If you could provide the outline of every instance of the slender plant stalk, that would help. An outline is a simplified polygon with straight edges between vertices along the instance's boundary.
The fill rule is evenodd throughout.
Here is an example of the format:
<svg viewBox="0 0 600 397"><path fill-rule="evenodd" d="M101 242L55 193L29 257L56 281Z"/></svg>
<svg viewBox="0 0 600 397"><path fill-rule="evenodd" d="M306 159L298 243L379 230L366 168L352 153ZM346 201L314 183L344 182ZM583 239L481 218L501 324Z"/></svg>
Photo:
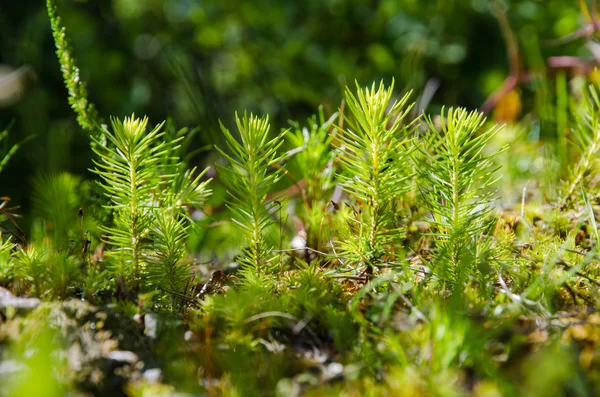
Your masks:
<svg viewBox="0 0 600 397"><path fill-rule="evenodd" d="M67 87L69 96L68 101L77 116L77 121L81 127L94 135L99 135L102 121L97 112L93 103L89 102L86 83L81 80L80 75L80 71L72 54L72 49L69 43L65 27L63 26L61 17L59 16L55 0L47 0L46 3L51 24L52 32L56 47L56 54L58 58L65 85Z"/></svg>

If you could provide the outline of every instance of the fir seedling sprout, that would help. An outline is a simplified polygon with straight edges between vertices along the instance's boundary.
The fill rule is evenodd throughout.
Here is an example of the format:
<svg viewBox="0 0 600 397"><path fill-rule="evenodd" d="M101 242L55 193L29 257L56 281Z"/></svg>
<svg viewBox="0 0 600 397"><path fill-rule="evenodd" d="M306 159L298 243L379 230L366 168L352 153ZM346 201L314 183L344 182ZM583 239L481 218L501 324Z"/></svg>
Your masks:
<svg viewBox="0 0 600 397"><path fill-rule="evenodd" d="M339 240L340 255L347 257L346 261L353 266L366 266L367 272L371 275L374 268L383 261L391 259L402 235L399 225L397 200L407 190L409 142L413 124L404 122L412 107L408 102L410 94L406 94L399 100L392 101L394 84L386 88L382 81L377 88L374 82L370 88L363 89L358 86L356 95L347 87L345 96L349 114L343 116L348 126L340 130L341 150L340 163L342 171L338 176L343 188L356 202L357 206L341 231L343 238Z"/></svg>
<svg viewBox="0 0 600 397"><path fill-rule="evenodd" d="M574 118L575 124L571 131L580 156L574 166L569 169L569 177L566 184L561 202L561 207L566 208L572 200L576 192L580 189L581 185L585 185L591 177L590 173L597 161L597 156L600 149L600 100L597 89L590 84L588 93L583 99L583 105L574 112Z"/></svg>
<svg viewBox="0 0 600 397"><path fill-rule="evenodd" d="M467 274L472 273L475 268L470 266L476 263L476 245L482 235L486 235L494 221L491 215L493 210L491 204L494 199L495 192L492 187L498 178L495 173L497 169L493 162L493 158L506 148L489 154L485 152L486 145L501 128L495 125L481 132L485 119L481 113L475 111L471 112L461 108L444 110L440 117L439 125L430 117L425 117L426 136L415 157L415 162L420 175L420 189L425 203L431 214L431 220L437 245L437 255L433 260L435 268L444 279L456 280L460 289Z"/></svg>
<svg viewBox="0 0 600 397"><path fill-rule="evenodd" d="M92 138L98 144L92 147L99 157L94 170L102 179L100 183L111 202L109 206L113 211L114 226L100 226L107 235L107 241L115 247L116 251L123 253L125 257L126 268L135 285L139 283L141 272L142 251L152 224L153 197L159 183L159 171L160 156L166 153L166 146L159 141L163 133L160 125L147 133L148 118L139 119L132 115L123 121L113 118L111 122L113 132L103 128L103 136L110 145L104 148L96 138Z"/></svg>
<svg viewBox="0 0 600 397"><path fill-rule="evenodd" d="M267 196L273 185L281 179L284 172L283 168L273 168L273 166L281 162L284 156L278 153L287 129L269 140L270 125L268 117L259 117L252 114L239 117L236 113L236 123L241 141L237 140L225 126L221 125L229 153L217 147L217 149L228 161L228 167L220 166L219 170L226 184L230 199L228 205L232 213L232 220L246 236L249 246L243 253L242 264L258 274L263 273L268 261L271 250L265 238L265 230L275 222L269 212L277 204L274 199L268 200Z"/></svg>

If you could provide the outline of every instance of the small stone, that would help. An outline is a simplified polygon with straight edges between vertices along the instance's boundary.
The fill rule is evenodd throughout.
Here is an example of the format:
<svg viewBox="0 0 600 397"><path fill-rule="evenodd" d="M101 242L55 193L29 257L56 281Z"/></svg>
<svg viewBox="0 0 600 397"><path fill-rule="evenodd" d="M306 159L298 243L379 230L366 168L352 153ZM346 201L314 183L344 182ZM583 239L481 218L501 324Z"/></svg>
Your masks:
<svg viewBox="0 0 600 397"><path fill-rule="evenodd" d="M156 339L157 335L158 327L158 321L156 316L151 313L149 313L144 316L144 323L145 327L144 334L152 339Z"/></svg>
<svg viewBox="0 0 600 397"><path fill-rule="evenodd" d="M298 251L306 249L307 245L306 246L307 242L305 238L299 234L298 234L291 240L290 244L292 248L293 249Z"/></svg>
<svg viewBox="0 0 600 397"><path fill-rule="evenodd" d="M5 360L0 362L0 377L4 377L16 374L24 371L27 367L20 362L16 360Z"/></svg>
<svg viewBox="0 0 600 397"><path fill-rule="evenodd" d="M12 297L14 296L8 289L1 287L0 288L0 297L4 297L9 296L7 297Z"/></svg>
<svg viewBox="0 0 600 397"><path fill-rule="evenodd" d="M145 371L143 374L144 379L150 383L157 383L161 381L162 379L162 371L158 368L153 368Z"/></svg>
<svg viewBox="0 0 600 397"><path fill-rule="evenodd" d="M137 313L137 314L134 315L133 320L137 322L139 324L143 324L144 318L142 314Z"/></svg>
<svg viewBox="0 0 600 397"><path fill-rule="evenodd" d="M39 305L41 301L36 298L30 298L16 297L11 294L9 295L0 292L0 309L5 309L11 307L17 309L34 309Z"/></svg>
<svg viewBox="0 0 600 397"><path fill-rule="evenodd" d="M121 351L117 350L109 353L107 357L108 358L115 361L122 362L126 362L132 364L138 361L138 356L134 353L130 351Z"/></svg>
<svg viewBox="0 0 600 397"><path fill-rule="evenodd" d="M325 377L329 379L337 378L343 374L344 368L342 364L333 362L326 366L324 373Z"/></svg>

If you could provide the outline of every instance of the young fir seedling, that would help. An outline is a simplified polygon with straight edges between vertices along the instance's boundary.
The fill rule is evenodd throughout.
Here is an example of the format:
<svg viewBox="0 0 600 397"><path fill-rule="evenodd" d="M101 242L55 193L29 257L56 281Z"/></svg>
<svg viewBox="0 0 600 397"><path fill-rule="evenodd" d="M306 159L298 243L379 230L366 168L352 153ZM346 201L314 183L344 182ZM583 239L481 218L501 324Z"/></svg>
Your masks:
<svg viewBox="0 0 600 397"><path fill-rule="evenodd" d="M12 282L15 277L16 273L15 265L12 257L13 253L17 246L12 240L12 236L7 237L0 233L0 285L9 286Z"/></svg>
<svg viewBox="0 0 600 397"><path fill-rule="evenodd" d="M274 168L285 156L278 154L278 149L283 143L283 139L288 130L282 132L272 139L268 139L270 127L268 117L260 117L253 115L244 115L241 119L236 113L236 122L241 141L239 141L221 124L222 131L226 138L226 143L230 154L217 147L217 150L228 160L228 167L218 167L227 187L230 198L228 206L232 212L232 219L246 237L249 246L244 250L241 265L255 274L263 273L268 264L271 251L264 234L267 228L274 223L274 219L270 213L276 206L275 199L267 200L267 196L273 185L279 181L284 174L284 167Z"/></svg>
<svg viewBox="0 0 600 397"><path fill-rule="evenodd" d="M412 107L408 102L410 94L392 102L393 84L387 88L381 82L377 89L374 83L371 88L363 89L357 86L356 96L347 87L345 98L350 115L343 116L348 127L340 130L341 152L340 161L342 172L338 176L344 190L349 193L356 203L346 225L342 228L338 246L340 255L346 263L354 267L366 266L367 273L372 274L374 268L383 262L393 260L395 251L402 237L402 232L399 227L398 199L407 189L410 135L413 124L405 124L404 120Z"/></svg>
<svg viewBox="0 0 600 397"><path fill-rule="evenodd" d="M185 251L181 250L186 239L186 222L192 222L187 215L187 206L199 207L211 192L207 188L208 181L200 180L206 170L194 178L193 170L184 172L176 154L178 140L162 140L161 124L147 133L148 118L138 119L133 116L122 121L112 119L112 132L102 129L103 136L93 139L97 144L92 146L99 158L94 171L103 179L100 183L111 203L108 207L113 211L113 225L100 227L107 235L107 242L115 249L112 253L118 266L117 273L133 281L133 285L138 289L144 270L151 274L150 285L171 293L181 293L182 280L187 273L186 266L181 264ZM106 140L109 144L103 148L99 140Z"/></svg>
<svg viewBox="0 0 600 397"><path fill-rule="evenodd" d="M180 297L185 291L186 285L189 281L191 272L191 262L185 262L187 235L189 226L185 218L178 218L165 211L154 211L155 218L151 230L150 238L153 242L152 249L148 251L146 258L148 265L147 274L150 287L168 292L163 298L170 297L167 302L172 309L176 308L181 301Z"/></svg>
<svg viewBox="0 0 600 397"><path fill-rule="evenodd" d="M114 226L101 226L102 231L107 234L107 242L120 254L121 270L138 288L141 275L142 250L148 245L147 237L150 232L153 219L154 196L160 183L158 166L161 156L168 152L166 146L160 143L160 138L164 133L160 131L161 125L146 133L148 119L138 119L133 116L122 121L115 119L111 120L113 132L103 129L103 136L110 144L104 148L97 139L93 138L97 145L92 147L99 157L99 161L94 161L96 167L93 171L101 177L104 182L99 182L103 188L107 197L112 201L109 208L113 210Z"/></svg>
<svg viewBox="0 0 600 397"><path fill-rule="evenodd" d="M454 282L459 290L463 288L465 279L476 271L477 255L484 254L477 248L490 231L495 219L492 215L493 209L491 205L495 193L491 188L496 180L494 173L497 169L492 162L493 157L505 149L489 154L485 153L485 146L500 129L496 125L486 131L480 132L485 120L481 113L452 108L446 112L442 112L439 126L429 117L425 118L426 135L415 161L420 177L420 188L424 202L431 213L431 221L437 246L436 254L432 260L433 272L441 277L443 284L447 281Z"/></svg>
<svg viewBox="0 0 600 397"><path fill-rule="evenodd" d="M568 182L565 187L561 203L562 208L566 208L573 201L574 195L580 191L582 186L586 186L592 175L591 172L597 162L597 155L600 150L600 99L597 90L594 86L589 86L589 94L583 97L583 106L578 106L573 113L575 123L574 128L571 129L580 157L574 167L570 168Z"/></svg>

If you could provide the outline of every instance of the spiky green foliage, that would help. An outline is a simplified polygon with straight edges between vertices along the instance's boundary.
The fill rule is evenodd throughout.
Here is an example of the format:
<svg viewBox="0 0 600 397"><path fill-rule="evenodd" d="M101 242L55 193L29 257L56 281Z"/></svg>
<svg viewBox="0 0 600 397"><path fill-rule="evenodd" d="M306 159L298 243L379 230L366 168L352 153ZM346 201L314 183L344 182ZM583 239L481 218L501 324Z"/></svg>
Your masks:
<svg viewBox="0 0 600 397"><path fill-rule="evenodd" d="M44 284L48 275L49 269L47 265L48 253L47 247L28 246L19 248L15 255L14 259L16 263L16 275L17 291L30 291L35 296L42 297L46 289Z"/></svg>
<svg viewBox="0 0 600 397"><path fill-rule="evenodd" d="M579 154L579 159L574 166L569 168L569 177L564 189L561 204L564 208L571 203L576 192L580 191L580 186L585 186L591 177L591 172L597 162L597 155L600 150L600 99L596 87L589 85L587 95L583 95L582 104L577 105L574 114L575 123L572 131L574 139L574 143Z"/></svg>
<svg viewBox="0 0 600 397"><path fill-rule="evenodd" d="M175 132L172 129L167 123L164 133L161 138L165 143L165 148L166 152L159 159L160 162L159 167L162 171L162 180L168 179L171 183L167 182L168 188L162 191L160 196L160 200L164 208L175 215L182 215L187 216L188 212L184 208L197 208L201 207L212 193L208 186L211 180L204 178L209 168L205 168L202 172L197 172L197 167L188 168L189 163L189 159L192 153L188 153L188 149L192 139L195 135L196 130L191 130L184 128Z"/></svg>
<svg viewBox="0 0 600 397"><path fill-rule="evenodd" d="M101 229L107 234L107 240L121 256L127 276L133 279L138 284L141 274L141 252L148 243L146 239L150 232L153 219L152 212L155 205L155 197L160 186L160 158L166 153L168 148L160 139L163 134L160 125L147 132L148 118L138 119L133 115L122 120L111 119L113 133L104 128L103 136L110 145L104 148L97 138L91 137L98 144L92 147L99 158L93 171L102 178L101 184L111 202L109 207L113 210L114 225L110 226L103 225Z"/></svg>
<svg viewBox="0 0 600 397"><path fill-rule="evenodd" d="M185 219L178 219L169 213L165 213L158 211L155 216L156 219L152 227L151 237L153 241L153 247L154 251L150 251L147 257L148 265L148 280L149 284L152 288L162 290L168 293L171 298L169 303L172 309L178 308L179 299L176 299L183 294L186 285L189 281L190 275L190 262L185 262L186 250L187 229L188 227L185 223Z"/></svg>
<svg viewBox="0 0 600 397"><path fill-rule="evenodd" d="M5 237L0 234L0 284L5 285L10 285L16 273L15 265L12 259L12 255L14 250L16 249L17 245L13 243L11 237Z"/></svg>
<svg viewBox="0 0 600 397"><path fill-rule="evenodd" d="M160 289L169 294L182 294L182 280L190 276L188 270L181 262L185 253L186 230L191 221L186 207L198 208L211 193L207 186L210 180L202 180L205 171L195 176L195 169L183 170L184 165L177 155L177 143L182 138L163 140L162 124L147 132L148 118L139 119L133 116L120 121L112 118L112 132L104 128L101 137L92 139L98 144L92 147L99 157L94 170L102 179L101 185L110 201L109 208L113 215L113 225L102 225L101 229L107 234L107 241L113 249L109 255L114 258L115 272L132 280L135 288L139 288L141 279L146 271L151 275L149 286ZM109 143L105 148L99 144L102 139Z"/></svg>
<svg viewBox="0 0 600 397"><path fill-rule="evenodd" d="M176 216L181 215L188 216L187 207L194 208L200 208L205 202L212 192L208 187L212 179L203 179L209 168L207 168L198 173L196 167L189 169L184 169L183 165L174 168L175 174L169 173L171 181L160 200L164 202L164 206L166 210Z"/></svg>
<svg viewBox="0 0 600 397"><path fill-rule="evenodd" d="M62 19L58 14L57 6L54 0L47 0L46 3L54 40L56 47L56 54L59 61L64 81L69 94L68 102L77 115L77 121L82 128L93 134L98 135L102 121L97 112L94 105L89 100L85 82L81 81L79 68L77 66L66 33L66 29L62 23Z"/></svg>
<svg viewBox="0 0 600 397"><path fill-rule="evenodd" d="M10 238L0 243L0 285L9 287L18 294L26 294L45 299L67 299L73 292L78 290L83 274L81 267L82 259L78 251L75 255L64 247L54 248L54 233L43 239L35 240L32 244L25 246L20 246L12 243Z"/></svg>
<svg viewBox="0 0 600 397"><path fill-rule="evenodd" d="M356 205L348 221L347 227L343 229L343 235L339 242L340 253L351 266L366 266L370 273L381 261L393 258L396 245L401 240L402 233L399 227L397 200L407 188L409 143L412 124L406 124L405 119L412 105L408 105L409 94L393 102L393 84L386 89L382 81L376 89L375 83L369 88L363 89L358 86L356 95L347 87L345 96L349 112L344 118L347 125L340 133L340 160L342 172L338 177L343 187L356 201Z"/></svg>
<svg viewBox="0 0 600 397"><path fill-rule="evenodd" d="M491 188L497 178L494 173L497 169L492 160L499 151L489 154L485 152L486 145L500 129L495 125L485 131L481 131L486 119L477 111L469 112L462 108L450 109L441 113L438 125L431 117L425 117L426 127L424 141L415 160L420 176L420 188L424 202L431 214L430 222L433 224L437 247L437 255L434 260L434 272L438 272L442 279L456 280L459 289L463 288L464 278L475 271L477 260L477 245L489 232L494 220L491 215L493 210L491 203L494 199L495 192Z"/></svg>
<svg viewBox="0 0 600 397"><path fill-rule="evenodd" d="M282 132L269 140L270 127L268 117L259 117L252 114L239 117L236 113L236 121L241 143L221 124L221 128L225 137L229 154L217 147L218 151L230 162L228 167L220 166L219 170L226 184L230 199L228 205L232 213L232 220L246 236L249 247L244 251L242 261L245 266L251 268L257 273L262 273L267 266L271 249L264 236L265 230L274 222L270 212L275 209L276 204L273 199L267 199L267 195L271 190L273 185L279 181L283 175L283 168L276 168L283 158L278 152L287 131Z"/></svg>

